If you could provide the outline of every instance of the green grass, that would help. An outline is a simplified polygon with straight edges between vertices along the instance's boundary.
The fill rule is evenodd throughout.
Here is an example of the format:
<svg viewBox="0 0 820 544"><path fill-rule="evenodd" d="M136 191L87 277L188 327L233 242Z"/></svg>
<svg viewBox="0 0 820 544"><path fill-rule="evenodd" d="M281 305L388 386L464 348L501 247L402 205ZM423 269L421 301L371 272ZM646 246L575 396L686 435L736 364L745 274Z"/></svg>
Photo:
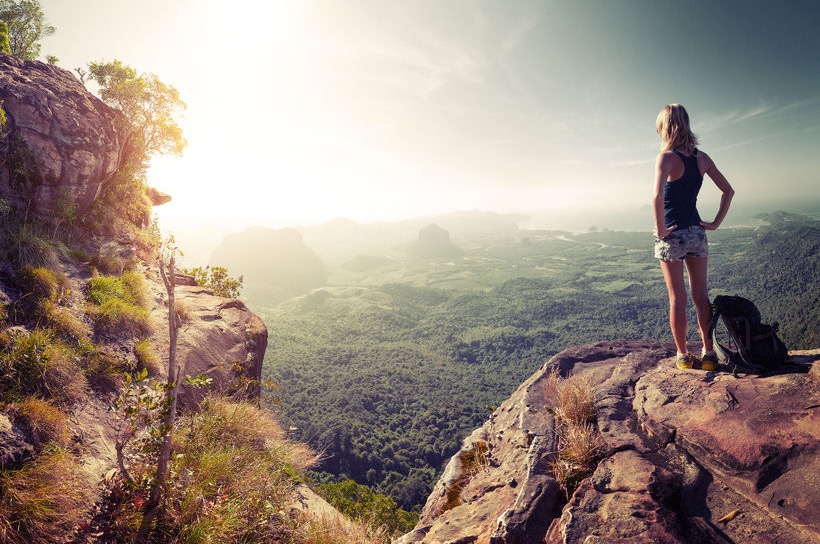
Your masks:
<svg viewBox="0 0 820 544"><path fill-rule="evenodd" d="M0 389L5 400L19 399L28 395L43 395L53 399L60 404L69 405L86 398L87 381L78 362L78 352L55 336L50 330L36 329L30 332L26 331L7 336L0 348Z"/></svg>
<svg viewBox="0 0 820 544"><path fill-rule="evenodd" d="M94 321L98 331L104 334L124 337L149 336L153 331L153 324L149 312L146 307L148 298L143 279L137 272L126 272L121 277L103 276L91 278L88 284L88 299L92 304L88 311Z"/></svg>
<svg viewBox="0 0 820 544"><path fill-rule="evenodd" d="M10 257L19 270L28 266L37 268L41 267L49 269L56 269L60 262L60 252L55 243L42 236L30 225L24 224L10 234Z"/></svg>

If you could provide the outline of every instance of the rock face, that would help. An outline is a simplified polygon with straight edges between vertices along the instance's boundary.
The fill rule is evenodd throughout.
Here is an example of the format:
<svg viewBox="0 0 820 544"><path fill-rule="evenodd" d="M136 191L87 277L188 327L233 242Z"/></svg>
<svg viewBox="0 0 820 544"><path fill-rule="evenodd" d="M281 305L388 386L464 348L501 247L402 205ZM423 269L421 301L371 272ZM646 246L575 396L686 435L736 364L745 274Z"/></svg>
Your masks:
<svg viewBox="0 0 820 544"><path fill-rule="evenodd" d="M729 372L678 371L670 361L670 347L648 342L610 342L568 350L556 356L522 385L492 416L488 422L465 440L462 450L452 458L427 502L416 529L399 540L403 543L634 543L800 543L820 541L820 515L816 508L820 495L820 427L817 414L820 398L819 351L792 357L793 364L780 373L763 376L734 375ZM564 374L586 375L594 385L597 425L607 451L592 475L580 483L567 503L548 467L556 452L555 419L545 408L545 382L552 368Z"/></svg>
<svg viewBox="0 0 820 544"><path fill-rule="evenodd" d="M18 162L7 160L0 164L0 194L19 196L22 186L32 190L33 201L42 217L55 210L61 198L75 204L79 213L88 210L104 185L109 182L122 163L127 147L128 125L121 113L109 107L85 89L78 79L66 70L36 61L25 61L0 53L0 102L7 118L6 152L9 157L16 156ZM28 164L23 167L19 162L23 156Z"/></svg>
<svg viewBox="0 0 820 544"><path fill-rule="evenodd" d="M12 422L5 413L0 413L0 470L7 470L19 467L22 463L34 454L35 449L33 445L27 441L24 435Z"/></svg>
<svg viewBox="0 0 820 544"><path fill-rule="evenodd" d="M267 330L262 320L248 309L241 301L215 296L211 290L193 285L178 285L174 291L177 309L182 318L182 325L179 331L177 349L177 360L183 375L196 376L204 374L213 379L211 390L227 393L236 393L256 396L259 391L263 361L267 343ZM157 326L152 342L157 349L162 371L166 366L169 340L166 293L156 270L151 267L145 276L149 279L154 300L152 316ZM202 395L203 391L183 387L180 398L182 405L189 405Z"/></svg>

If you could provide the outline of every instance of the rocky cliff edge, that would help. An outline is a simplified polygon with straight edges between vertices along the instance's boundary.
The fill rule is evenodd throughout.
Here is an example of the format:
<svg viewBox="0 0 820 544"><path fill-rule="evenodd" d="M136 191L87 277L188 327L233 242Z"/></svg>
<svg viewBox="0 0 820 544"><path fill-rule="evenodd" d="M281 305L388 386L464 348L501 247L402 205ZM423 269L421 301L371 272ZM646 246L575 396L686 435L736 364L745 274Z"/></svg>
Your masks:
<svg viewBox="0 0 820 544"><path fill-rule="evenodd" d="M416 529L398 541L402 543L615 543L803 543L820 541L820 515L816 507L820 498L820 425L817 417L820 406L820 350L792 353L791 366L767 376L735 375L722 366L719 372L679 371L673 366L669 346L645 342L606 342L565 351L551 359L494 412L489 421L465 440L461 451L452 458L428 500ZM547 385L550 372L557 369L564 375L587 376L593 386L598 428L606 451L591 476L582 480L567 502L549 467L557 451L556 419L547 406ZM483 463L465 462L476 457L480 451Z"/></svg>

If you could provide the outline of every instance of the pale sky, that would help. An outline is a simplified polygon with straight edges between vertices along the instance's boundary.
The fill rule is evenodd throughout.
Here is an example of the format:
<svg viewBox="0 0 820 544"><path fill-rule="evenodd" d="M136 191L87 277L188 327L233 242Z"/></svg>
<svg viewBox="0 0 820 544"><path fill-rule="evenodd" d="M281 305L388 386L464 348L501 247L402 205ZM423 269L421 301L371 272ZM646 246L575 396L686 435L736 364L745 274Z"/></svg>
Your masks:
<svg viewBox="0 0 820 544"><path fill-rule="evenodd" d="M65 69L116 59L177 88L188 107L180 123L190 144L182 157L155 160L148 180L175 200L157 210L165 230L205 229L219 223L235 230L251 224L275 227L303 225L343 217L365 222L412 217L456 210L523 211L538 209L575 209L592 217L598 210L636 210L649 202L654 162L659 146L654 124L658 111L670 101L686 105L701 143L736 189L736 206L769 201L818 199L820 158L820 1L724 1L378 0L40 0L48 20L58 31L43 42L43 53L56 55ZM718 192L706 189L703 198L707 217Z"/></svg>

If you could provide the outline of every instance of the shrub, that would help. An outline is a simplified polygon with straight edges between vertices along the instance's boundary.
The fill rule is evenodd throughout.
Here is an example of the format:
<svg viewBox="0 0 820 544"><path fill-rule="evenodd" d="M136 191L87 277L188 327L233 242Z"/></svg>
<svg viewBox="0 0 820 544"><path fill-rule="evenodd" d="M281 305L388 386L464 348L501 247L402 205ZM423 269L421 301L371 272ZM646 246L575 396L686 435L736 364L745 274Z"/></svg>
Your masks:
<svg viewBox="0 0 820 544"><path fill-rule="evenodd" d="M45 453L19 470L0 471L0 488L3 492L0 496L0 544L26 542L32 544L49 544L63 541L66 534L70 533L82 519L91 497L91 493L87 482L82 477L83 472L79 462L73 455L61 449L56 448Z"/></svg>
<svg viewBox="0 0 820 544"><path fill-rule="evenodd" d="M36 329L30 332L20 333L10 336L0 352L0 389L7 399L38 394L50 397L60 404L71 404L85 398L87 382L77 363L78 354L53 335L49 330Z"/></svg>
<svg viewBox="0 0 820 544"><path fill-rule="evenodd" d="M228 271L225 267L217 266L208 266L204 267L196 267L192 269L186 269L184 272L193 276L196 284L213 290L215 295L228 298L237 298L240 294L243 282L243 277L234 278L230 276Z"/></svg>
<svg viewBox="0 0 820 544"><path fill-rule="evenodd" d="M289 442L280 426L271 413L247 403L230 401L212 396L202 401L199 412L190 414L178 422L166 501L166 515L158 523L157 531L162 533L167 540L177 542L242 542L247 543L300 542L298 535L303 521L298 516L286 513L296 499L293 494L295 473L310 467L316 460L316 454L303 445ZM147 496L147 480L153 473L140 448L125 456L129 472L136 482L132 488L121 482L112 495L118 501L116 510L110 518L117 521L107 529L123 540L133 539L134 518L127 512L141 505ZM143 437L150 450L150 434Z"/></svg>
<svg viewBox="0 0 820 544"><path fill-rule="evenodd" d="M146 194L147 186L139 170L140 166L134 162L134 157L130 156L125 159L125 165L117 172L112 180L104 186L98 198L94 201L91 211L83 218L84 226L92 232L102 234L133 233L150 222L151 203Z"/></svg>

